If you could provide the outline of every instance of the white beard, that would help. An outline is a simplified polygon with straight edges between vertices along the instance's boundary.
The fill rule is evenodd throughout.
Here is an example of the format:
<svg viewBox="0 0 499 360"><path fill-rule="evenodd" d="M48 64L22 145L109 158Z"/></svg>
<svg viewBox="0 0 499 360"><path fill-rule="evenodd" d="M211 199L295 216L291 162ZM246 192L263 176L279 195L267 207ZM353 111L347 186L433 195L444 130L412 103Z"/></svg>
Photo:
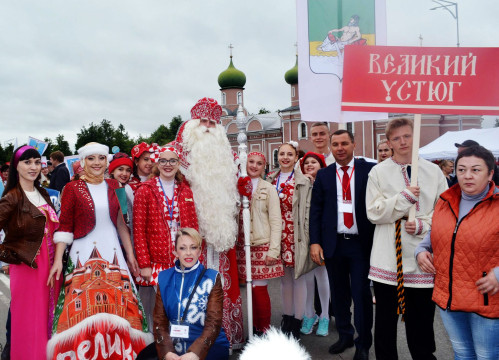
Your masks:
<svg viewBox="0 0 499 360"><path fill-rule="evenodd" d="M183 149L187 154L186 160L189 165L183 173L189 182L193 192L200 233L209 245L213 246L216 251L226 251L234 246L238 230L236 218L238 212L237 205L239 198L237 190L237 167L234 160L229 142L222 126L218 125L214 128L207 129L203 126L199 126L199 120L190 120L185 126L183 134Z"/></svg>

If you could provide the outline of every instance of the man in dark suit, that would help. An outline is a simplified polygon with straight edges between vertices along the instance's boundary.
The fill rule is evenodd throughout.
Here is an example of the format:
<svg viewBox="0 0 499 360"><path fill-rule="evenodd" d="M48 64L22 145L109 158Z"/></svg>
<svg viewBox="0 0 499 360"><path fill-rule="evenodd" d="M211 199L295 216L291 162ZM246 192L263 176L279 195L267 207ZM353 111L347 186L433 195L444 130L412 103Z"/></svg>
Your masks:
<svg viewBox="0 0 499 360"><path fill-rule="evenodd" d="M64 161L64 154L60 151L55 151L50 154L50 160L54 167L54 169L51 174L49 188L56 190L62 193L62 190L66 184L70 181L70 174L68 169Z"/></svg>
<svg viewBox="0 0 499 360"><path fill-rule="evenodd" d="M374 227L367 218L365 200L366 189L369 171L376 164L353 158L355 144L353 135L348 130L338 130L331 135L331 149L336 162L318 172L313 188L310 213L310 254L313 261L319 264L325 262L330 280L333 308L340 339L329 348L329 353L338 354L355 344L356 348L354 360L367 359L372 342L373 308L368 276ZM354 341L354 328L351 323L351 314L350 309L352 298L354 303L354 319L355 329L359 335Z"/></svg>

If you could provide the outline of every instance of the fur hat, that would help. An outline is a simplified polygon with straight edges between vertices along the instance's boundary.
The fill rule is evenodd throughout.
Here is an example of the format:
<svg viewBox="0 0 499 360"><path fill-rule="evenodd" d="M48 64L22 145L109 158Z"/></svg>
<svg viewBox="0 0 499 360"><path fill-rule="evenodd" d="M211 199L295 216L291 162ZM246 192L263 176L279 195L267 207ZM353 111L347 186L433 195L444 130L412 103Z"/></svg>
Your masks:
<svg viewBox="0 0 499 360"><path fill-rule="evenodd" d="M78 149L77 151L80 158L80 160L84 160L88 156L97 154L98 155L105 155L108 157L108 161L110 160L109 157L110 157L109 152L109 147L105 145L95 142L91 142Z"/></svg>

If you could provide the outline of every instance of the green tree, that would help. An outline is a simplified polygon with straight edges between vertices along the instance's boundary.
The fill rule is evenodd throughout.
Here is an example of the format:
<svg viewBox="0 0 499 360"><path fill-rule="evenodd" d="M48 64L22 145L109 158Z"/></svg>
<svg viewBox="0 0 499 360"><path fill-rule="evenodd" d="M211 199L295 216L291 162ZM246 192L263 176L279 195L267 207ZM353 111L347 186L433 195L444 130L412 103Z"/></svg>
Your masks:
<svg viewBox="0 0 499 360"><path fill-rule="evenodd" d="M137 139L136 143L144 142L151 143L156 143L160 145L164 145L174 140L179 128L183 121L180 115L176 115L178 116L173 117L168 126L162 124L147 138L141 136Z"/></svg>
<svg viewBox="0 0 499 360"><path fill-rule="evenodd" d="M50 154L54 151L54 146L53 142L50 138L46 137L45 136L44 141L48 143L45 152L44 151L43 156L46 156L48 160Z"/></svg>
<svg viewBox="0 0 499 360"><path fill-rule="evenodd" d="M126 132L124 127L121 123L117 128L114 133L113 146L117 146L119 147L121 152L126 152L124 153L130 154L131 150L134 145L134 141L129 136L128 132Z"/></svg>
<svg viewBox="0 0 499 360"><path fill-rule="evenodd" d="M64 135L60 134L56 137L55 143L56 142L54 146L52 151L56 151L58 150L64 153L65 157L73 154L70 148L68 141L65 140ZM50 155L50 152L45 151L45 155L48 156Z"/></svg>
<svg viewBox="0 0 499 360"><path fill-rule="evenodd" d="M171 137L170 131L169 131L168 127L162 124L150 135L149 139L149 143L156 143L160 145L163 145L169 142Z"/></svg>
<svg viewBox="0 0 499 360"><path fill-rule="evenodd" d="M87 127L83 126L81 130L77 135L77 140L75 146L78 149L86 144L90 142L97 142L109 146L110 150L114 146L118 146L121 152L130 153L132 146L133 148L134 141L129 136L128 132L126 132L124 126L120 123L116 130L109 120L103 119L100 124L94 124L93 122Z"/></svg>
<svg viewBox="0 0 499 360"><path fill-rule="evenodd" d="M3 147L0 144L0 164L5 164L5 163L10 161L14 150L14 145L11 143L10 142L7 146Z"/></svg>
<svg viewBox="0 0 499 360"><path fill-rule="evenodd" d="M169 130L172 137L172 138L170 141L175 139L177 133L183 121L181 116L180 115L176 115L178 116L173 117L169 125Z"/></svg>
<svg viewBox="0 0 499 360"><path fill-rule="evenodd" d="M263 107L259 110L258 114L265 114L270 113L270 111Z"/></svg>

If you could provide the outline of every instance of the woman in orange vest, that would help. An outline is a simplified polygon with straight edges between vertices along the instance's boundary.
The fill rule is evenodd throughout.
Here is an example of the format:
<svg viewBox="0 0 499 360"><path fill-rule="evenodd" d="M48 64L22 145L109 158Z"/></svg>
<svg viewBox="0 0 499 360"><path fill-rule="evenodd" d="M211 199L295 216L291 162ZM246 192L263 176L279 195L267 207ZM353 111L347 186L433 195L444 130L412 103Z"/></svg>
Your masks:
<svg viewBox="0 0 499 360"><path fill-rule="evenodd" d="M435 274L433 300L441 308L440 312L442 320L451 340L456 359L499 359L499 220L499 190L491 180L494 172L494 155L480 145L463 150L456 159L456 171L458 183L441 194L434 211L431 231L416 250L416 257L421 270Z"/></svg>

